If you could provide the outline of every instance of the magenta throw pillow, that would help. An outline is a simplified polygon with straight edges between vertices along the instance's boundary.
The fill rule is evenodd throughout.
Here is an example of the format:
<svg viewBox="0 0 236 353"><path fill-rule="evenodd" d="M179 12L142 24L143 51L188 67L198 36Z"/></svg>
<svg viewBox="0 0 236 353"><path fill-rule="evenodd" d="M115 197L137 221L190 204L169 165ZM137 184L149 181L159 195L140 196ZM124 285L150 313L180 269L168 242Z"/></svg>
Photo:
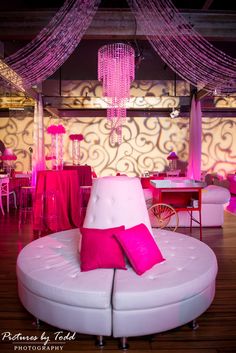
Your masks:
<svg viewBox="0 0 236 353"><path fill-rule="evenodd" d="M155 265L165 260L162 255L153 237L146 226L143 223L120 232L115 235L116 239L118 240L122 247L133 268L138 275L141 275L145 272L150 269Z"/></svg>
<svg viewBox="0 0 236 353"><path fill-rule="evenodd" d="M126 228L124 226L116 227L116 228L103 229L81 228L82 239L80 255L81 267L81 271L87 271L99 268L111 268L126 269L123 251L120 245L117 241L114 236L118 234Z"/></svg>

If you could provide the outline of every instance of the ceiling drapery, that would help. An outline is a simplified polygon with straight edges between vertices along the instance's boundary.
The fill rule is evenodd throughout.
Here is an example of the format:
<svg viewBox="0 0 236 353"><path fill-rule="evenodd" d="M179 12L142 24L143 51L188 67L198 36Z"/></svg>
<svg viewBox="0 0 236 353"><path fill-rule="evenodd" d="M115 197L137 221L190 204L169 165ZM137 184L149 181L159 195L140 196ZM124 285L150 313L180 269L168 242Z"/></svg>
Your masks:
<svg viewBox="0 0 236 353"><path fill-rule="evenodd" d="M140 27L146 34L147 38L155 50L167 65L173 69L178 75L199 89L205 88L208 91L217 93L218 95L228 93L236 92L236 60L219 50L206 40L205 38L195 31L169 0L127 0L133 12Z"/></svg>
<svg viewBox="0 0 236 353"><path fill-rule="evenodd" d="M236 60L216 48L199 34L191 26L178 11L170 0L127 0L136 18L139 25L146 34L147 38L155 50L167 65L181 77L199 89L203 88L210 92L221 94L236 92ZM41 82L53 74L68 58L79 43L90 23L99 5L100 0L66 0L65 3L48 24L30 43L6 59L5 63L19 75L23 80L25 88Z"/></svg>
<svg viewBox="0 0 236 353"><path fill-rule="evenodd" d="M67 0L63 6L59 10L46 27L27 45L6 59L5 61L16 73L23 78L25 87L29 87L35 84L42 82L50 76L67 60L79 43L91 22L101 0Z"/></svg>

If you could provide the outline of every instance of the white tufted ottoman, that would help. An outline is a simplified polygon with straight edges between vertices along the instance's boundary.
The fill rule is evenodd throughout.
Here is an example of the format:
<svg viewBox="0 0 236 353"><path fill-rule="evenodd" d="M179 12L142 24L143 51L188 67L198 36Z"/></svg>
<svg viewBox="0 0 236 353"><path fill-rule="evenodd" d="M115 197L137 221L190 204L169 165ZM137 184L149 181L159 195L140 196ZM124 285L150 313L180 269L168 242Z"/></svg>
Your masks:
<svg viewBox="0 0 236 353"><path fill-rule="evenodd" d="M203 313L210 305L214 297L217 268L216 257L210 248L202 242L185 235L165 231L153 230L157 243L166 259L164 263L155 266L143 275L138 277L130 267L127 271L99 269L87 272L81 272L77 250L78 239L80 235L79 230L70 230L54 234L34 241L26 246L20 253L17 260L17 271L19 296L24 307L36 317L52 325L62 329L88 334L122 337L144 335L171 329L191 321Z"/></svg>
<svg viewBox="0 0 236 353"><path fill-rule="evenodd" d="M114 279L114 286L112 299L113 315L113 336L116 337L145 335L165 331L182 325L195 319L203 313L210 305L214 297L215 291L215 280L217 272L217 263L215 255L211 249L205 244L191 237L178 233L162 230L153 230L155 239L166 261L155 266L150 270L141 276L136 275L134 271L130 268L126 271L117 270Z"/></svg>
<svg viewBox="0 0 236 353"><path fill-rule="evenodd" d="M77 250L80 233L78 229L74 229L53 234L34 241L26 246L20 253L17 260L18 291L21 301L25 308L37 318L54 326L74 332L79 332L88 334L105 335L111 335L112 321L111 317L112 313L111 300L114 271L111 269L100 269L95 271L85 272L80 271L78 252Z"/></svg>
<svg viewBox="0 0 236 353"><path fill-rule="evenodd" d="M152 230L148 214L143 192L139 178L135 177L119 176L115 177L111 176L109 177L98 178L94 180L83 226L91 228L108 228L123 225L127 228L129 228L141 223L145 224L151 233Z"/></svg>

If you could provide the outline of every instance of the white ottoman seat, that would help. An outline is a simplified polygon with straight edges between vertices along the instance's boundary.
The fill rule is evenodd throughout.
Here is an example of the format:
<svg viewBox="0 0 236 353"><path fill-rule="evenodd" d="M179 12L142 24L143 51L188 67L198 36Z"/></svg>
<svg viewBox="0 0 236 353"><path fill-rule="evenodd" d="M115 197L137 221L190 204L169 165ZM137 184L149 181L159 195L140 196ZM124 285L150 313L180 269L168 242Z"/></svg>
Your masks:
<svg viewBox="0 0 236 353"><path fill-rule="evenodd" d="M67 330L88 334L119 337L139 336L163 331L180 326L195 319L207 309L213 300L215 291L215 279L217 271L217 264L215 256L211 249L203 243L186 235L158 230L154 230L154 235L166 261L155 266L140 277L130 267L127 271L117 270L99 269L81 273L77 251L77 246L79 234L79 230L70 230L54 234L34 241L26 246L21 252L17 261L18 291L22 303L26 309L36 317L54 326Z"/></svg>
<svg viewBox="0 0 236 353"><path fill-rule="evenodd" d="M203 243L195 239L176 233L166 231L154 230L155 239L166 261L157 265L140 277L134 273L132 269L125 271L117 270L115 275L113 295L113 337L134 336L149 334L167 330L177 327L194 319L203 313L209 306L214 298L215 290L215 280L217 272L217 262L214 253Z"/></svg>
<svg viewBox="0 0 236 353"><path fill-rule="evenodd" d="M99 269L94 271L84 272L80 271L79 261L77 251L78 241L80 236L79 229L62 232L36 240L24 248L19 255L17 262L17 272L19 292L20 299L26 308L34 315L38 318L48 323L68 330L101 335L111 335L111 297L113 281L113 269Z"/></svg>
<svg viewBox="0 0 236 353"><path fill-rule="evenodd" d="M107 228L123 225L127 228L143 223L151 230L166 261L156 265L139 277L130 266L128 270L98 269L81 273L78 248L80 234L79 230L70 230L44 237L29 244L20 252L17 262L18 292L22 303L28 311L38 318L61 329L102 336L126 337L144 335L163 331L177 327L193 320L203 313L209 306L214 298L217 267L215 255L207 245L193 238L177 233L151 229L140 181L136 178L118 177L97 179L93 185L84 224L84 227L95 228Z"/></svg>

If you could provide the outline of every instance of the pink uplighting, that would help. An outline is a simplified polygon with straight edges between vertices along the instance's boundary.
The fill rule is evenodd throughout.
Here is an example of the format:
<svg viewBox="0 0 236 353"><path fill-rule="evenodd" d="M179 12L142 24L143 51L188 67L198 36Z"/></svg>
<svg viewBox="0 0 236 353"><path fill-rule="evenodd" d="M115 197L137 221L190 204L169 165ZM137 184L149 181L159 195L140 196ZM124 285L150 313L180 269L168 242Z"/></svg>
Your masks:
<svg viewBox="0 0 236 353"><path fill-rule="evenodd" d="M111 134L113 143L116 135L119 143L121 143L122 135L122 125L126 117L126 103L130 95L130 86L133 79L134 81L134 50L131 46L121 43L117 43L106 45L100 48L98 52L98 79L103 82L103 95L108 98L109 107L107 110L107 116L111 124Z"/></svg>

